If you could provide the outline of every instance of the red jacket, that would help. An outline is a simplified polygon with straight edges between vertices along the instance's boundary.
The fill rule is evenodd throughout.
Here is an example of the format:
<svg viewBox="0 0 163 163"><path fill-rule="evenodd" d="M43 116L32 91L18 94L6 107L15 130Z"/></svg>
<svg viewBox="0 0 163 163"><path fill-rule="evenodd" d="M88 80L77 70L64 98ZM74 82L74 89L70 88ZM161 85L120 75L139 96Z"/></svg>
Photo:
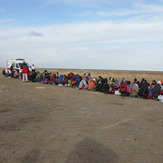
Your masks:
<svg viewBox="0 0 163 163"><path fill-rule="evenodd" d="M122 93L123 92L127 92L127 84L126 83L122 83L121 86Z"/></svg>
<svg viewBox="0 0 163 163"><path fill-rule="evenodd" d="M27 66L24 66L22 69L22 73L28 73L29 71Z"/></svg>

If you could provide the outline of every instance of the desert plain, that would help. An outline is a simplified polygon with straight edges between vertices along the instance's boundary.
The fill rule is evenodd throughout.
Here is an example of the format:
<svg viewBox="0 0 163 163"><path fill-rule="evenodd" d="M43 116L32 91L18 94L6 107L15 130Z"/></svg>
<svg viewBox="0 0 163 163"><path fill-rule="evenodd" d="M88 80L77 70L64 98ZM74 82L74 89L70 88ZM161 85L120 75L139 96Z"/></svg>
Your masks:
<svg viewBox="0 0 163 163"><path fill-rule="evenodd" d="M18 79L6 78L0 75L0 163L163 163L163 103L158 101L112 95L95 92L91 92L84 90L79 90L51 85L44 85L40 83L33 83L31 82L25 83ZM93 74L92 76L114 77L120 80L123 76L132 81L135 77L139 79L146 78L150 83L153 79L158 80L163 80L163 72L128 71L90 70L78 70L48 69L49 72L59 72L65 74L73 71L82 75L84 72ZM43 72L43 69L38 70Z"/></svg>

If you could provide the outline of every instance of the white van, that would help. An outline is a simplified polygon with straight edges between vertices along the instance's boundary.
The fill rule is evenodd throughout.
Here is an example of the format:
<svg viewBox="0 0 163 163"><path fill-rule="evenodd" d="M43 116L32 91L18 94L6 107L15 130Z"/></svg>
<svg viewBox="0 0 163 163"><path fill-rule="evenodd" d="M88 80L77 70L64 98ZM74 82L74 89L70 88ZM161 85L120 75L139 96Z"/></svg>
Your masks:
<svg viewBox="0 0 163 163"><path fill-rule="evenodd" d="M25 59L8 59L7 61L6 59L5 72L6 73L8 74L11 73L11 65L13 69L14 70L19 70L19 73L22 67L23 62L25 62Z"/></svg>

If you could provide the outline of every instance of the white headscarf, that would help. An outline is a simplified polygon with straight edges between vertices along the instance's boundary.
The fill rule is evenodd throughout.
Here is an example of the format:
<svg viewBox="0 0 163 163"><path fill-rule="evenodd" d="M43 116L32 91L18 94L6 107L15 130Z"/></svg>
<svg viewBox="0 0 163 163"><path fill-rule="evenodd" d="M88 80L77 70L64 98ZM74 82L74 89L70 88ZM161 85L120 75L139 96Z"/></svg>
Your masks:
<svg viewBox="0 0 163 163"><path fill-rule="evenodd" d="M161 81L158 81L157 84L161 85Z"/></svg>

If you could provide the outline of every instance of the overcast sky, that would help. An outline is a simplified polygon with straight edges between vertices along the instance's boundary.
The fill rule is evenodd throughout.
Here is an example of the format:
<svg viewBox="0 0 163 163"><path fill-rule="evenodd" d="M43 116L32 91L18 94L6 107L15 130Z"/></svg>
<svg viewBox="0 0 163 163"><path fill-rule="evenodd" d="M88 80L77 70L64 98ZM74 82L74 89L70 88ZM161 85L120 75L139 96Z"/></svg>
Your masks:
<svg viewBox="0 0 163 163"><path fill-rule="evenodd" d="M0 67L4 67L5 61L7 59L25 58L29 64L35 64L36 67L62 68L103 69L128 70L144 70L163 71L163 0L0 0Z"/></svg>

